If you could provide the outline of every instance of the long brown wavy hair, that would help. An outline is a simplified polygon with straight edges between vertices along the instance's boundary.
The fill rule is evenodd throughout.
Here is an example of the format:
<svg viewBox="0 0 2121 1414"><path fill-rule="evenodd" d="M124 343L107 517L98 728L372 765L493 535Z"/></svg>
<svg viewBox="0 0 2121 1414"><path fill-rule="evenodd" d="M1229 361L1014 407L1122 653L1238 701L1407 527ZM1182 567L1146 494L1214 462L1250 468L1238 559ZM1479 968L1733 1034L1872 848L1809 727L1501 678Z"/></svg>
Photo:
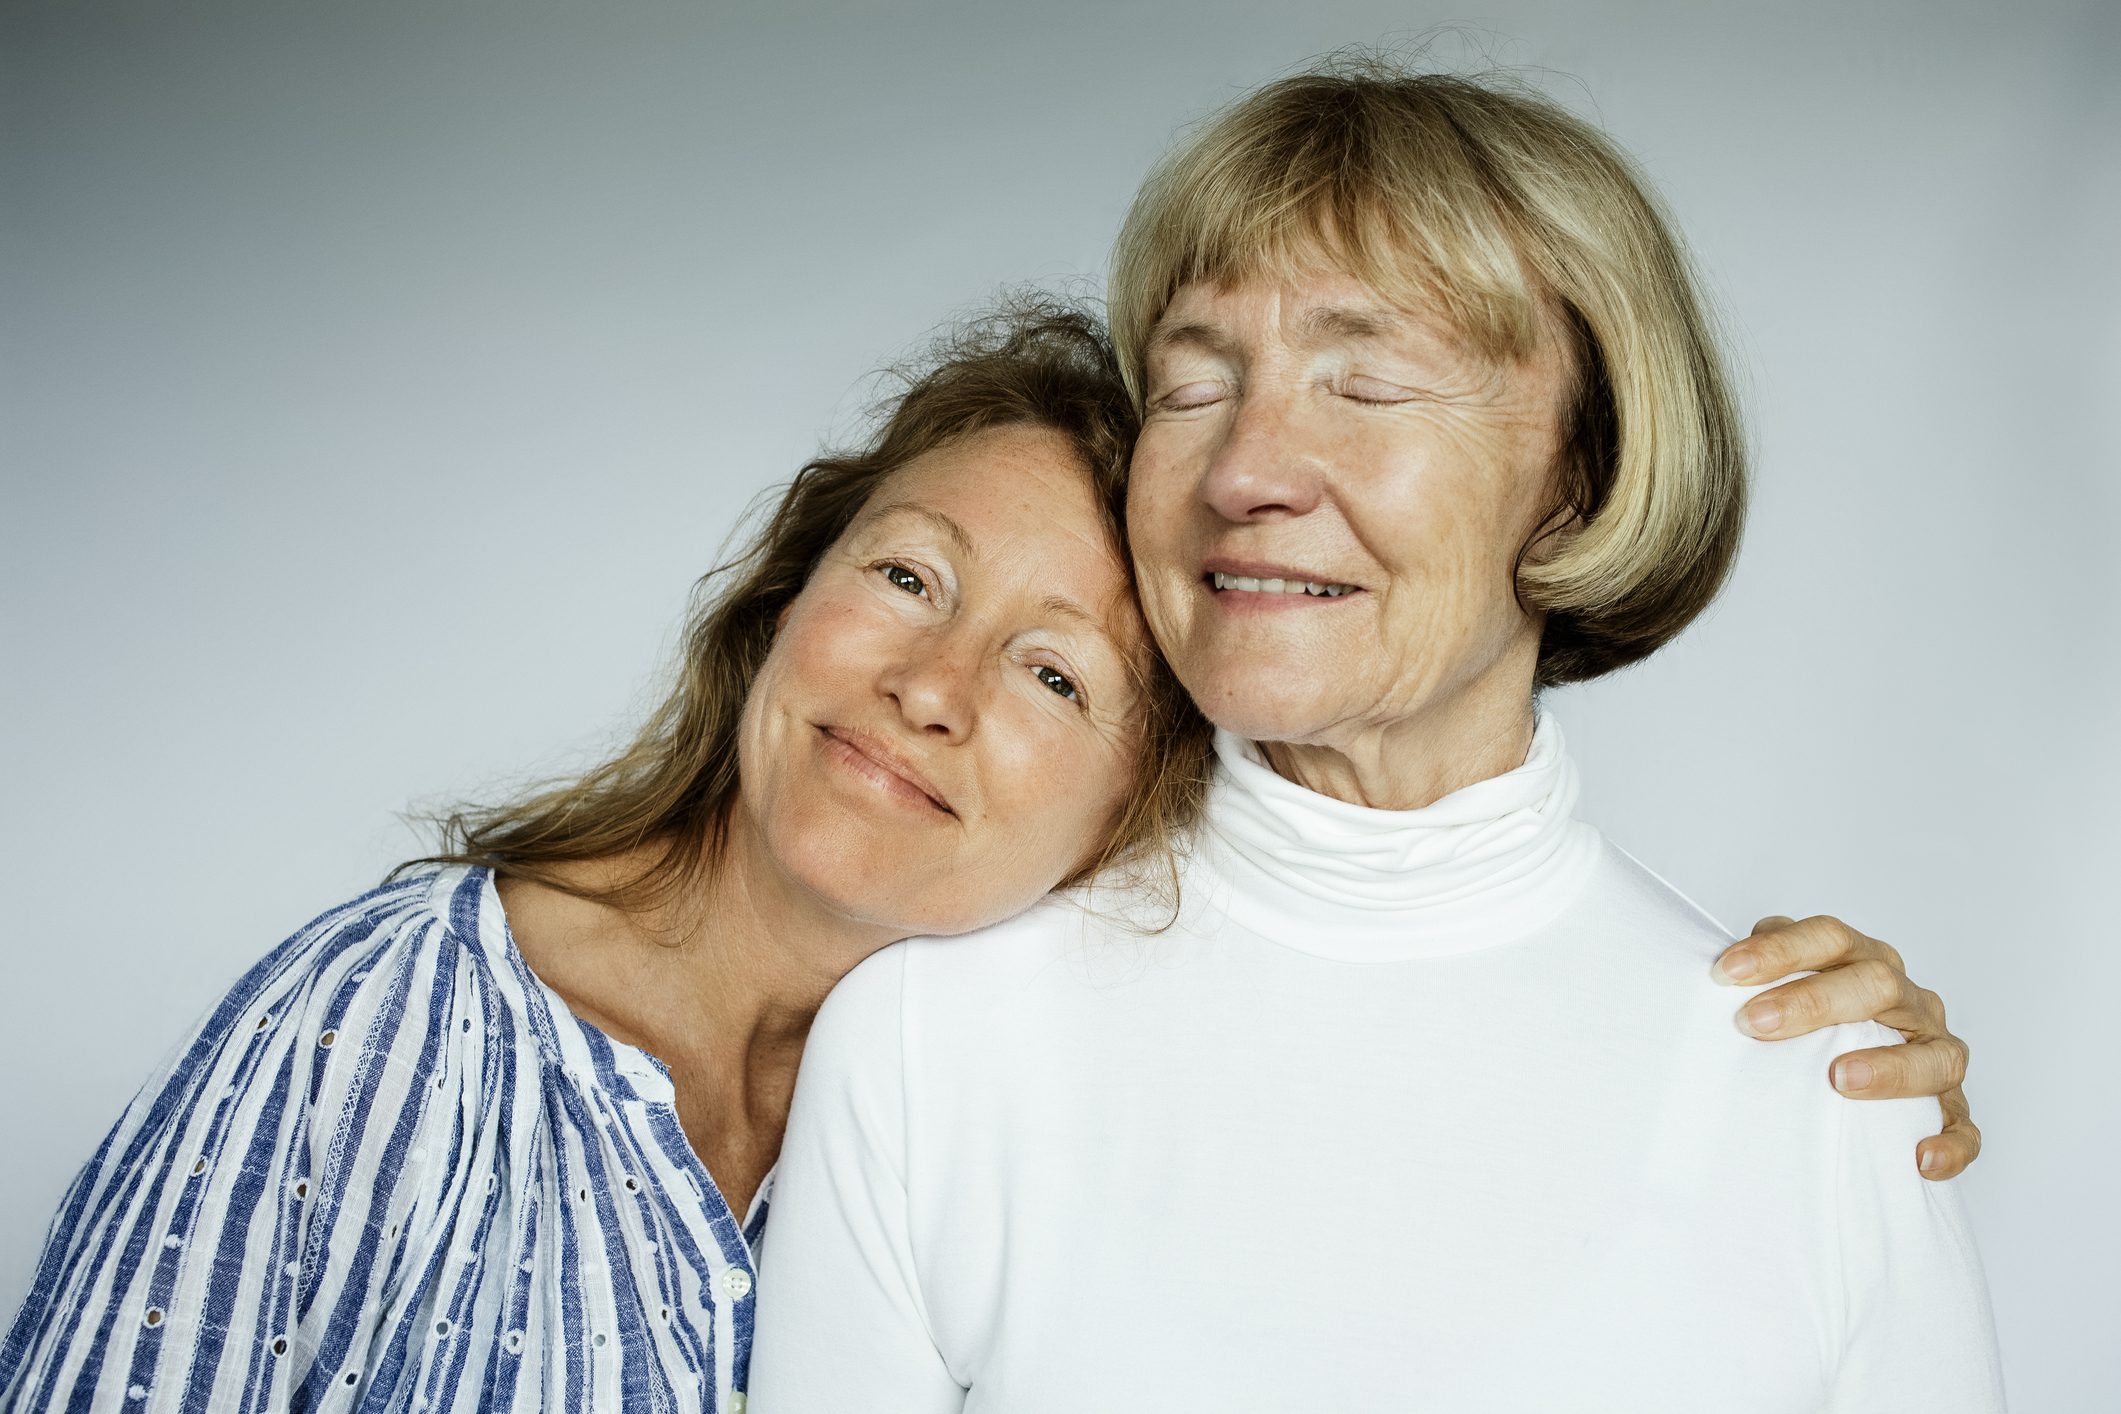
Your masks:
<svg viewBox="0 0 2121 1414"><path fill-rule="evenodd" d="M770 649L776 622L825 554L892 473L925 453L980 431L1009 426L1045 427L1064 435L1083 459L1124 560L1124 478L1138 420L1104 327L1093 314L1049 296L1019 296L940 335L922 360L893 372L900 390L879 407L875 432L864 447L813 459L788 483L749 546L698 581L675 685L622 752L578 778L544 786L504 804L462 807L440 818L441 849L400 868L436 863L475 864L621 907L652 906L700 884L720 856L739 787L737 737L745 700ZM1135 783L1104 846L1060 884L1074 884L1110 867L1145 863L1175 891L1174 847L1199 814L1211 760L1209 728L1166 667L1151 654L1141 683L1144 708ZM624 855L643 857L649 862L606 889L586 886L566 865Z"/></svg>

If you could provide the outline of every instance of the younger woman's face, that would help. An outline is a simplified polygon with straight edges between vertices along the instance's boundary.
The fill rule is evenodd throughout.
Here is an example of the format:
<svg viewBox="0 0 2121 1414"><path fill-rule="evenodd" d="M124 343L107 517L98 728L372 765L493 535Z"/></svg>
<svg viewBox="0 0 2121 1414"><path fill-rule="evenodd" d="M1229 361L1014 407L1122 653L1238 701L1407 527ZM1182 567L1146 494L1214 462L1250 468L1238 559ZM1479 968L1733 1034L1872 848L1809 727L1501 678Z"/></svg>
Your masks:
<svg viewBox="0 0 2121 1414"><path fill-rule="evenodd" d="M1149 651L1127 574L1081 461L1065 437L1046 428L1004 427L974 434L915 459L884 481L787 610L745 708L739 748L744 822L787 878L840 914L902 934L962 932L1027 908L1102 847L1134 782L1140 706L1136 685Z"/></svg>

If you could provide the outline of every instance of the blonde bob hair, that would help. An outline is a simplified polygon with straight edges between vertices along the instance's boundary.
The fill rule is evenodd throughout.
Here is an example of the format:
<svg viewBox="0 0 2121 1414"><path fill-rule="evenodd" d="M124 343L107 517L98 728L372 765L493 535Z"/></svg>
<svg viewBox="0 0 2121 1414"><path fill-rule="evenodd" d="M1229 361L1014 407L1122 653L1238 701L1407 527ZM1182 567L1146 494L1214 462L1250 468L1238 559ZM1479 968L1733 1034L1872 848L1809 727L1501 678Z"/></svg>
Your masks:
<svg viewBox="0 0 2121 1414"><path fill-rule="evenodd" d="M1745 454L1737 410L1682 246L1643 179L1603 134L1545 98L1504 80L1410 73L1379 59L1345 57L1256 91L1205 124L1152 174L1130 210L1116 248L1108 295L1112 333L1131 395L1144 400L1144 357L1156 323L1181 286L1344 271L1403 307L1434 311L1478 354L1501 360L1525 356L1548 327L1564 329L1575 371L1552 507L1517 559L1516 593L1528 609L1546 614L1537 675L1541 686L1590 679L1639 660L1669 641L1715 597L1740 541L1745 501Z"/></svg>

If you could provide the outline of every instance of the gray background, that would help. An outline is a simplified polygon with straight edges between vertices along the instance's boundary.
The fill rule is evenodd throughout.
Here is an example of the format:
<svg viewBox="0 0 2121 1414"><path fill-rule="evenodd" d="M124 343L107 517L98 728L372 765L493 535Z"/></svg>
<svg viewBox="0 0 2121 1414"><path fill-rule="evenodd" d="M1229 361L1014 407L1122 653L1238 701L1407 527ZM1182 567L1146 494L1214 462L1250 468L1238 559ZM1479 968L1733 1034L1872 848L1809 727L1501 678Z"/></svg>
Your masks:
<svg viewBox="0 0 2121 1414"><path fill-rule="evenodd" d="M1588 779L1591 815L1731 924L1771 911L1835 911L1902 945L1976 1051L1973 1099L1991 1149L1962 1184L1978 1221L2017 1407L2084 1410L2121 1387L2117 1113L2108 1022L2121 969L2107 896L2116 848L2114 549L2121 303L2111 243L2120 218L2121 46L2111 5L1474 4L1452 13L1381 3L788 5L756 14L621 7L192 4L9 6L0 17L0 330L1 860L0 1308L13 1309L58 1194L145 1073L254 955L416 847L394 813L587 763L651 698L686 596L750 496L859 421L868 369L1010 280L1094 280L1135 182L1183 123L1317 52L1458 20L1438 52L1523 66L1639 156L1693 239L1730 324L1760 453L1757 512L1733 588L1709 618L1651 665L1557 700Z"/></svg>

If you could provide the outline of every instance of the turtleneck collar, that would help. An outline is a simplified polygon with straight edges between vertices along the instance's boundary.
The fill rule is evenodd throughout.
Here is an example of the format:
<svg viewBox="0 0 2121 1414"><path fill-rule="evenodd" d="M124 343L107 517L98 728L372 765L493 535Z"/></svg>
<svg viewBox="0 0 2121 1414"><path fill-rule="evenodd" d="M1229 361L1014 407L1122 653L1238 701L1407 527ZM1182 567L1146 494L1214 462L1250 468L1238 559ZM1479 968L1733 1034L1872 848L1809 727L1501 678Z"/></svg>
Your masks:
<svg viewBox="0 0 2121 1414"><path fill-rule="evenodd" d="M1394 811L1349 804L1299 786L1272 771L1257 745L1218 730L1214 743L1220 764L1209 797L1202 852L1222 884L1215 901L1233 921L1286 946L1344 961L1383 961L1467 951L1513 940L1555 917L1580 888L1597 850L1597 834L1573 818L1579 783L1555 719L1541 712L1525 762L1513 770L1463 788L1417 810Z"/></svg>

